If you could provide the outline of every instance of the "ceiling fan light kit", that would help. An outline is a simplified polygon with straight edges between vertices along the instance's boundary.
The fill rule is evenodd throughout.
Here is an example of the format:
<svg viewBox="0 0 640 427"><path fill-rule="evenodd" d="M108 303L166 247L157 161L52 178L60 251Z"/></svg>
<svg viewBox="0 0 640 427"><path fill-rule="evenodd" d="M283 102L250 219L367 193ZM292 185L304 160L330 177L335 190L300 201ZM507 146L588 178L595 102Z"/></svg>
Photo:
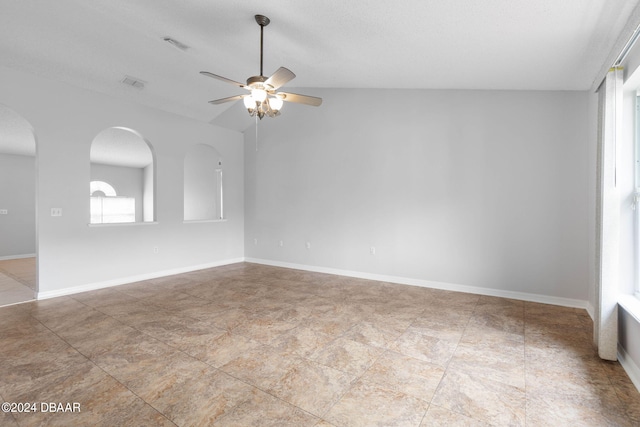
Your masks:
<svg viewBox="0 0 640 427"><path fill-rule="evenodd" d="M274 74L267 78L263 74L263 39L264 27L270 24L270 20L264 15L255 15L255 19L260 27L260 75L249 77L244 84L232 80L206 71L201 71L200 74L229 83L249 91L250 94L238 95L210 101L208 102L215 105L240 100L241 98L251 117L257 116L261 120L264 116L275 117L279 115L285 101L314 106L319 106L322 102L322 98L283 92L275 92L283 85L295 78L295 74L284 67L280 67Z"/></svg>

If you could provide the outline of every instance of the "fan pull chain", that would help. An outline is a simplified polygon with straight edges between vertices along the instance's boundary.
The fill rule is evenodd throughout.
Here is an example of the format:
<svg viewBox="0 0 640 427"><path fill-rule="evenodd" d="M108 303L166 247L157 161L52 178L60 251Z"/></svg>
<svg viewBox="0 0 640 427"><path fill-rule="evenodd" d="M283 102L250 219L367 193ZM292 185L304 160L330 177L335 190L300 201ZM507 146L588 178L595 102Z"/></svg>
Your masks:
<svg viewBox="0 0 640 427"><path fill-rule="evenodd" d="M255 146L256 153L258 150L258 117L256 114L255 119L255 141L256 147Z"/></svg>

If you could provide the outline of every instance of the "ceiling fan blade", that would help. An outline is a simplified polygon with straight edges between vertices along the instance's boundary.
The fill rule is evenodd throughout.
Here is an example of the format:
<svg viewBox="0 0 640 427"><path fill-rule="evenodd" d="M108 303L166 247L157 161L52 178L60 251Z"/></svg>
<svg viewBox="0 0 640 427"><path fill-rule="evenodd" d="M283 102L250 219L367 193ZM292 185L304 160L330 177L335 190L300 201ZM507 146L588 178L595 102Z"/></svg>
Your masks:
<svg viewBox="0 0 640 427"><path fill-rule="evenodd" d="M298 103L313 106L320 106L322 103L322 98L291 93L280 92L275 95L279 97L284 101Z"/></svg>
<svg viewBox="0 0 640 427"><path fill-rule="evenodd" d="M285 67L281 67L265 81L265 85L269 85L275 89L279 88L297 76Z"/></svg>
<svg viewBox="0 0 640 427"><path fill-rule="evenodd" d="M248 95L235 95L237 96L233 96L215 100L209 101L210 104L212 104L216 105L234 101L244 98L244 97Z"/></svg>
<svg viewBox="0 0 640 427"><path fill-rule="evenodd" d="M219 80L232 84L239 87L244 88L246 87L246 85L235 81L215 74L205 71L201 71L200 74Z"/></svg>

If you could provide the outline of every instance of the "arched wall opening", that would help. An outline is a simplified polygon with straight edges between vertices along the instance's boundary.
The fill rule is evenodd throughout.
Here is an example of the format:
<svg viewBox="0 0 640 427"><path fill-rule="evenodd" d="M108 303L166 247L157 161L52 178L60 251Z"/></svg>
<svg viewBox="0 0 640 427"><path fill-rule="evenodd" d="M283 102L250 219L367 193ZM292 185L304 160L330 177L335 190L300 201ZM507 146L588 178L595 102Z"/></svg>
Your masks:
<svg viewBox="0 0 640 427"><path fill-rule="evenodd" d="M155 155L152 145L139 133L134 130L122 127L113 127L104 130L97 135L92 142L90 152L90 205L89 214L91 224L114 223L149 222L155 221ZM106 182L114 189L116 195L106 194L93 194L91 187L93 182Z"/></svg>
<svg viewBox="0 0 640 427"><path fill-rule="evenodd" d="M0 104L0 237L0 278L6 285L2 289L12 292L0 292L0 305L10 304L33 299L38 288L37 271L37 144L33 126L21 115L6 105Z"/></svg>

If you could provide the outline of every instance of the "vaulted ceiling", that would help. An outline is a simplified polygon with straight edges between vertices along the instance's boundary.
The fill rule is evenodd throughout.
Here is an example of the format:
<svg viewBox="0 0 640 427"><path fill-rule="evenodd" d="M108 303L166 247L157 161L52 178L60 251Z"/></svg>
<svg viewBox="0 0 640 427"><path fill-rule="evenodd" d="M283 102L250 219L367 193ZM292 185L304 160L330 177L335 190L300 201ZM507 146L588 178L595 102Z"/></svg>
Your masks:
<svg viewBox="0 0 640 427"><path fill-rule="evenodd" d="M211 0L0 0L0 65L148 105L208 122L229 107L208 105L207 101L243 92L239 88L199 75L202 69L242 82L248 77L259 73L259 29L253 15L264 14L272 20L265 30L265 75L284 65L298 75L286 88L309 88L303 91L313 96L313 88L425 88L555 90L589 90L638 0L407 0L392 2L385 0L350 1L260 0L229 1ZM120 83L126 74L146 82L142 90ZM190 47L184 52L163 40L168 36Z"/></svg>

